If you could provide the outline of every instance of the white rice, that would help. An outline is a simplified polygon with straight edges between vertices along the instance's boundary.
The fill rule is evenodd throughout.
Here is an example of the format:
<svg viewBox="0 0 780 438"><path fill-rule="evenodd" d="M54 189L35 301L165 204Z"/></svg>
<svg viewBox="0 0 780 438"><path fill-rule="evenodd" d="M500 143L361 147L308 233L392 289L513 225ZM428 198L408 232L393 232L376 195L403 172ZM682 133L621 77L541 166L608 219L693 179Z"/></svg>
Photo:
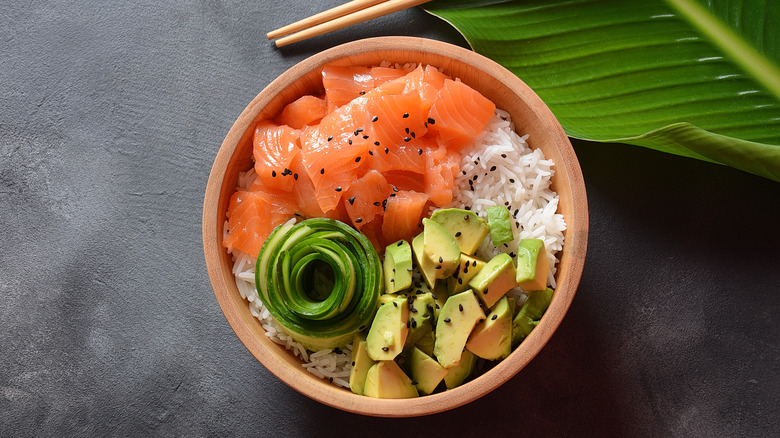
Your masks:
<svg viewBox="0 0 780 438"><path fill-rule="evenodd" d="M488 238L476 254L487 260L499 252L516 253L519 240L526 238L539 238L544 240L550 265L548 284L555 288L555 274L558 260L556 255L563 247L566 226L562 215L556 213L559 200L558 195L550 189L550 178L554 172L552 161L546 159L540 149L531 150L525 141L527 137L516 134L508 113L498 109L483 133L473 145L462 151L461 173L456 177L456 191L451 207L469 208L480 216L486 217L486 208L494 205L507 205L516 222L513 226L517 238L505 246L494 248ZM269 339L283 346L302 360L302 366L318 377L331 380L335 384L348 389L352 358L351 345L344 346L339 349L309 352L282 330L259 299L254 282L255 259L235 249L229 250L234 260L233 272L240 295L249 302L250 311L261 323ZM238 176L238 189L247 189L257 177L253 169ZM519 288L509 292L521 302L525 297ZM473 191L469 183L476 175ZM395 68L414 68L409 65L401 66Z"/></svg>

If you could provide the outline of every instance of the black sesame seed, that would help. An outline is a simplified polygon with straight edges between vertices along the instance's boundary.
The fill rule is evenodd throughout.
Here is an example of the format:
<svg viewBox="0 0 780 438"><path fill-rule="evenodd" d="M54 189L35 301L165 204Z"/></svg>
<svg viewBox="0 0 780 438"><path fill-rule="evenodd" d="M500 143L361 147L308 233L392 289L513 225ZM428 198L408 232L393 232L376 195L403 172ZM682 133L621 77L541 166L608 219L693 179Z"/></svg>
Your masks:
<svg viewBox="0 0 780 438"><path fill-rule="evenodd" d="M363 139L367 139L370 137L367 135L363 135L362 137Z"/></svg>
<svg viewBox="0 0 780 438"><path fill-rule="evenodd" d="M402 240L398 242L397 245L397 246L401 247L399 246L402 246L404 241Z"/></svg>
<svg viewBox="0 0 780 438"><path fill-rule="evenodd" d="M376 201L372 203L374 204L373 205L377 206L381 206L381 202L377 201Z"/></svg>
<svg viewBox="0 0 780 438"><path fill-rule="evenodd" d="M339 348L337 347L332 351L336 354L342 354L342 350Z"/></svg>
<svg viewBox="0 0 780 438"><path fill-rule="evenodd" d="M519 212L519 209L515 209L514 213L513 211L513 216L516 217Z"/></svg>
<svg viewBox="0 0 780 438"><path fill-rule="evenodd" d="M406 324L406 327L409 328L410 328L411 324L411 322L409 319Z"/></svg>
<svg viewBox="0 0 780 438"><path fill-rule="evenodd" d="M392 193L388 196L391 197L395 197L396 195L396 193Z"/></svg>
<svg viewBox="0 0 780 438"><path fill-rule="evenodd" d="M431 293L432 298L435 300L437 300L437 296L435 294Z"/></svg>
<svg viewBox="0 0 780 438"><path fill-rule="evenodd" d="M379 141L375 141L374 144L374 145L379 146L380 144L380 142Z"/></svg>
<svg viewBox="0 0 780 438"><path fill-rule="evenodd" d="M391 278L390 281L392 283L394 283L394 278Z"/></svg>
<svg viewBox="0 0 780 438"><path fill-rule="evenodd" d="M474 162L475 165L478 165L479 163L478 159L477 161L476 159Z"/></svg>
<svg viewBox="0 0 780 438"><path fill-rule="evenodd" d="M355 366L355 361L352 361L351 365L354 366Z"/></svg>
<svg viewBox="0 0 780 438"><path fill-rule="evenodd" d="M450 318L444 318L444 322L448 323L452 321L451 320Z"/></svg>
<svg viewBox="0 0 780 438"><path fill-rule="evenodd" d="M495 314L491 317L491 320L496 320L498 316L499 315Z"/></svg>
<svg viewBox="0 0 780 438"><path fill-rule="evenodd" d="M361 90L359 93L359 95L364 95L366 92L367 91Z"/></svg>
<svg viewBox="0 0 780 438"><path fill-rule="evenodd" d="M409 113L404 113L402 117L404 118L408 118L409 117Z"/></svg>
<svg viewBox="0 0 780 438"><path fill-rule="evenodd" d="M354 202L356 198L357 197L353 196L349 198L348 201L351 204L349 205L354 205Z"/></svg>
<svg viewBox="0 0 780 438"><path fill-rule="evenodd" d="M324 174L325 173L325 169L323 168L321 168L320 173L320 174Z"/></svg>
<svg viewBox="0 0 780 438"><path fill-rule="evenodd" d="M416 138L416 136L415 132L412 131L410 134L412 138Z"/></svg>
<svg viewBox="0 0 780 438"><path fill-rule="evenodd" d="M488 288L485 288L483 292L483 294L487 295L488 293Z"/></svg>
<svg viewBox="0 0 780 438"><path fill-rule="evenodd" d="M410 131L410 130L407 126L405 129L405 131L408 135Z"/></svg>
<svg viewBox="0 0 780 438"><path fill-rule="evenodd" d="M476 176L475 174L472 179L474 181L476 181L478 178L477 174Z"/></svg>
<svg viewBox="0 0 780 438"><path fill-rule="evenodd" d="M413 313L417 313L419 311L414 307L409 310Z"/></svg>
<svg viewBox="0 0 780 438"><path fill-rule="evenodd" d="M327 140L328 142L329 140L329 142L333 140L333 136L329 136Z"/></svg>
<svg viewBox="0 0 780 438"><path fill-rule="evenodd" d="M371 120L373 121L371 122L377 122L378 120L378 116L374 116Z"/></svg>
<svg viewBox="0 0 780 438"><path fill-rule="evenodd" d="M497 166L492 166L490 169L490 171L495 171L497 168Z"/></svg>
<svg viewBox="0 0 780 438"><path fill-rule="evenodd" d="M417 324L415 319L412 319L411 322L411 328L416 328L417 326Z"/></svg>
<svg viewBox="0 0 780 438"><path fill-rule="evenodd" d="M341 192L342 190L342 188L340 187L336 187L335 190L337 192Z"/></svg>
<svg viewBox="0 0 780 438"><path fill-rule="evenodd" d="M429 117L427 120L427 123L432 125L435 124L435 120L434 119Z"/></svg>
<svg viewBox="0 0 780 438"><path fill-rule="evenodd" d="M465 206L464 209L468 211L472 210L471 209L471 207L469 206Z"/></svg>
<svg viewBox="0 0 780 438"><path fill-rule="evenodd" d="M438 270L442 269L442 266L441 265L438 265L434 268Z"/></svg>
<svg viewBox="0 0 780 438"><path fill-rule="evenodd" d="M418 155L422 155L423 154L423 150L422 149L418 149Z"/></svg>
<svg viewBox="0 0 780 438"><path fill-rule="evenodd" d="M374 153L372 150L371 150L368 151L369 155L372 155L373 157Z"/></svg>
<svg viewBox="0 0 780 438"><path fill-rule="evenodd" d="M361 218L357 218L355 221L355 223L362 223L363 219Z"/></svg>
<svg viewBox="0 0 780 438"><path fill-rule="evenodd" d="M411 141L411 137L404 137L404 142L408 142Z"/></svg>
<svg viewBox="0 0 780 438"><path fill-rule="evenodd" d="M396 307L397 309L398 305L397 302L393 301L394 307Z"/></svg>
<svg viewBox="0 0 780 438"><path fill-rule="evenodd" d="M463 312L464 309L463 308L462 304L459 304L459 311L462 312Z"/></svg>
<svg viewBox="0 0 780 438"><path fill-rule="evenodd" d="M293 175L295 180L298 180L298 174L296 173Z"/></svg>
<svg viewBox="0 0 780 438"><path fill-rule="evenodd" d="M437 304L435 304L435 308L438 309L440 309L440 306Z"/></svg>
<svg viewBox="0 0 780 438"><path fill-rule="evenodd" d="M464 217L464 221L469 221L470 216L469 215L465 215Z"/></svg>
<svg viewBox="0 0 780 438"><path fill-rule="evenodd" d="M275 170L272 170L272 177L276 177L276 175L277 175Z"/></svg>
<svg viewBox="0 0 780 438"><path fill-rule="evenodd" d="M348 142L349 145L352 145L353 143L351 139L349 139Z"/></svg>
<svg viewBox="0 0 780 438"><path fill-rule="evenodd" d="M458 284L461 285L463 284L463 280L462 278L458 278Z"/></svg>
<svg viewBox="0 0 780 438"><path fill-rule="evenodd" d="M507 158L507 155L502 153L501 156L503 158Z"/></svg>
<svg viewBox="0 0 780 438"><path fill-rule="evenodd" d="M509 181L511 183L515 183L515 180L510 178Z"/></svg>
<svg viewBox="0 0 780 438"><path fill-rule="evenodd" d="M383 349L382 350L386 352L389 351L389 347L385 346L381 348Z"/></svg>
<svg viewBox="0 0 780 438"><path fill-rule="evenodd" d="M332 383L333 381L333 377L329 377L329 382Z"/></svg>
<svg viewBox="0 0 780 438"><path fill-rule="evenodd" d="M477 262L475 259L472 263L472 266L476 267L477 266Z"/></svg>
<svg viewBox="0 0 780 438"><path fill-rule="evenodd" d="M439 263L443 263L443 257L440 256L439 259Z"/></svg>
<svg viewBox="0 0 780 438"><path fill-rule="evenodd" d="M455 237L459 237L463 234L459 231L455 233Z"/></svg>
<svg viewBox="0 0 780 438"><path fill-rule="evenodd" d="M509 254L511 258L515 258L516 256L517 255L513 252L510 252Z"/></svg>
<svg viewBox="0 0 780 438"><path fill-rule="evenodd" d="M358 157L356 157L354 161L356 162L360 162L361 158L359 155Z"/></svg>
<svg viewBox="0 0 780 438"><path fill-rule="evenodd" d="M389 154L389 148L386 147L384 150L385 154Z"/></svg>
<svg viewBox="0 0 780 438"><path fill-rule="evenodd" d="M399 190L396 186L392 186L393 192L397 192L395 193L399 192Z"/></svg>
<svg viewBox="0 0 780 438"><path fill-rule="evenodd" d="M463 174L461 175L465 175L468 173L464 170L460 172Z"/></svg>

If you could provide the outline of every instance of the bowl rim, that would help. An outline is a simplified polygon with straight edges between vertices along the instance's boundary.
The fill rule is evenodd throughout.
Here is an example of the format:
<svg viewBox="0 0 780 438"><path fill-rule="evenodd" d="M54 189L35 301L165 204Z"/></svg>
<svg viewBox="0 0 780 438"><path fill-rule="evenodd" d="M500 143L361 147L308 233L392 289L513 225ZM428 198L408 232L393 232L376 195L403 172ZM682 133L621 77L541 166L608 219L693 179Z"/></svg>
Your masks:
<svg viewBox="0 0 780 438"><path fill-rule="evenodd" d="M326 405L357 414L384 417L409 417L434 414L460 407L485 395L509 380L530 362L543 348L561 323L571 304L583 271L588 239L588 208L583 176L574 149L559 123L547 106L521 79L499 64L468 49L441 41L415 37L376 37L346 43L313 55L299 62L271 82L247 105L228 132L215 158L209 177L203 203L202 233L206 265L215 296L230 326L250 353L273 374L296 391ZM521 345L486 373L454 389L413 399L394 400L368 398L335 386L304 370L311 378L301 378L302 367L293 371L289 357L299 360L264 336L262 340L245 323L247 301L238 296L246 309L237 309L237 289L231 271L225 272L227 253L221 244L223 224L219 220L219 202L228 166L241 138L277 93L305 74L333 62L348 62L369 52L400 51L421 57L428 55L442 56L469 65L511 88L546 125L563 160L555 160L556 174L564 174L563 181L571 195L572 208L566 219L567 226L563 254L567 259L565 277L558 271L558 282L553 302L540 323Z"/></svg>

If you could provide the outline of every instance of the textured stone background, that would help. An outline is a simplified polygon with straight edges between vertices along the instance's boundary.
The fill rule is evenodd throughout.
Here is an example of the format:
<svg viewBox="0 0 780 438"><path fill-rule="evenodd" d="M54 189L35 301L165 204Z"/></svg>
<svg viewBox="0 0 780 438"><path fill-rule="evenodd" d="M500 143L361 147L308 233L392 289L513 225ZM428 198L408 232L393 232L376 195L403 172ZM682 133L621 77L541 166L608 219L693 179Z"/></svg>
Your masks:
<svg viewBox="0 0 780 438"><path fill-rule="evenodd" d="M298 61L325 48L361 37L392 35L424 36L466 45L457 32L419 10L406 11L283 50L276 50L263 38L266 31L338 3L334 0L313 2L257 1L73 1L4 2L0 19L0 415L0 436L184 435L295 436L317 435L474 436L495 430L499 436L593 435L608 436L775 436L780 429L778 363L780 293L780 184L722 167L626 146L575 142L587 185L591 216L588 260L576 300L556 335L531 364L503 387L466 407L422 419L390 420L351 415L316 403L283 385L250 355L230 329L213 296L205 269L200 236L201 203L210 166L223 137L246 104L273 78Z"/></svg>

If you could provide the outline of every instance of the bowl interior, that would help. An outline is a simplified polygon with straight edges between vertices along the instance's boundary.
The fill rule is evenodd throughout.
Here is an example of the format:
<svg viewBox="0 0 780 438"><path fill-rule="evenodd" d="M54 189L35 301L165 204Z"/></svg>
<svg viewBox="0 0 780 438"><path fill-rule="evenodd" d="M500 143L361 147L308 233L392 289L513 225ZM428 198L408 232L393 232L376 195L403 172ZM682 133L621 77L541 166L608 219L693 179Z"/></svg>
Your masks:
<svg viewBox="0 0 780 438"><path fill-rule="evenodd" d="M229 323L249 351L270 371L291 387L320 402L346 411L368 415L395 417L426 415L458 407L486 394L513 376L537 354L556 330L572 301L583 269L587 241L588 219L584 184L579 164L569 141L556 119L539 97L516 76L496 63L468 50L442 42L410 37L385 37L358 41L339 46L316 55L294 66L266 87L244 110L227 135L217 155L210 176L204 201L203 224L204 249L208 271L216 297ZM267 338L258 320L250 314L248 305L237 290L232 272L232 260L222 246L222 232L228 202L236 187L238 174L252 167L252 134L257 121L277 115L285 105L305 94L319 94L322 90L320 73L323 66L331 63L343 65L379 65L382 61L430 64L443 69L449 76L458 78L493 101L497 107L510 113L518 133L530 135L527 141L532 148L541 148L547 158L555 162L552 187L560 196L558 213L563 213L567 226L564 249L558 254L560 261L556 275L557 285L553 300L540 324L511 355L477 378L453 390L414 399L398 400L381 400L356 395L315 376L302 368L299 359Z"/></svg>

